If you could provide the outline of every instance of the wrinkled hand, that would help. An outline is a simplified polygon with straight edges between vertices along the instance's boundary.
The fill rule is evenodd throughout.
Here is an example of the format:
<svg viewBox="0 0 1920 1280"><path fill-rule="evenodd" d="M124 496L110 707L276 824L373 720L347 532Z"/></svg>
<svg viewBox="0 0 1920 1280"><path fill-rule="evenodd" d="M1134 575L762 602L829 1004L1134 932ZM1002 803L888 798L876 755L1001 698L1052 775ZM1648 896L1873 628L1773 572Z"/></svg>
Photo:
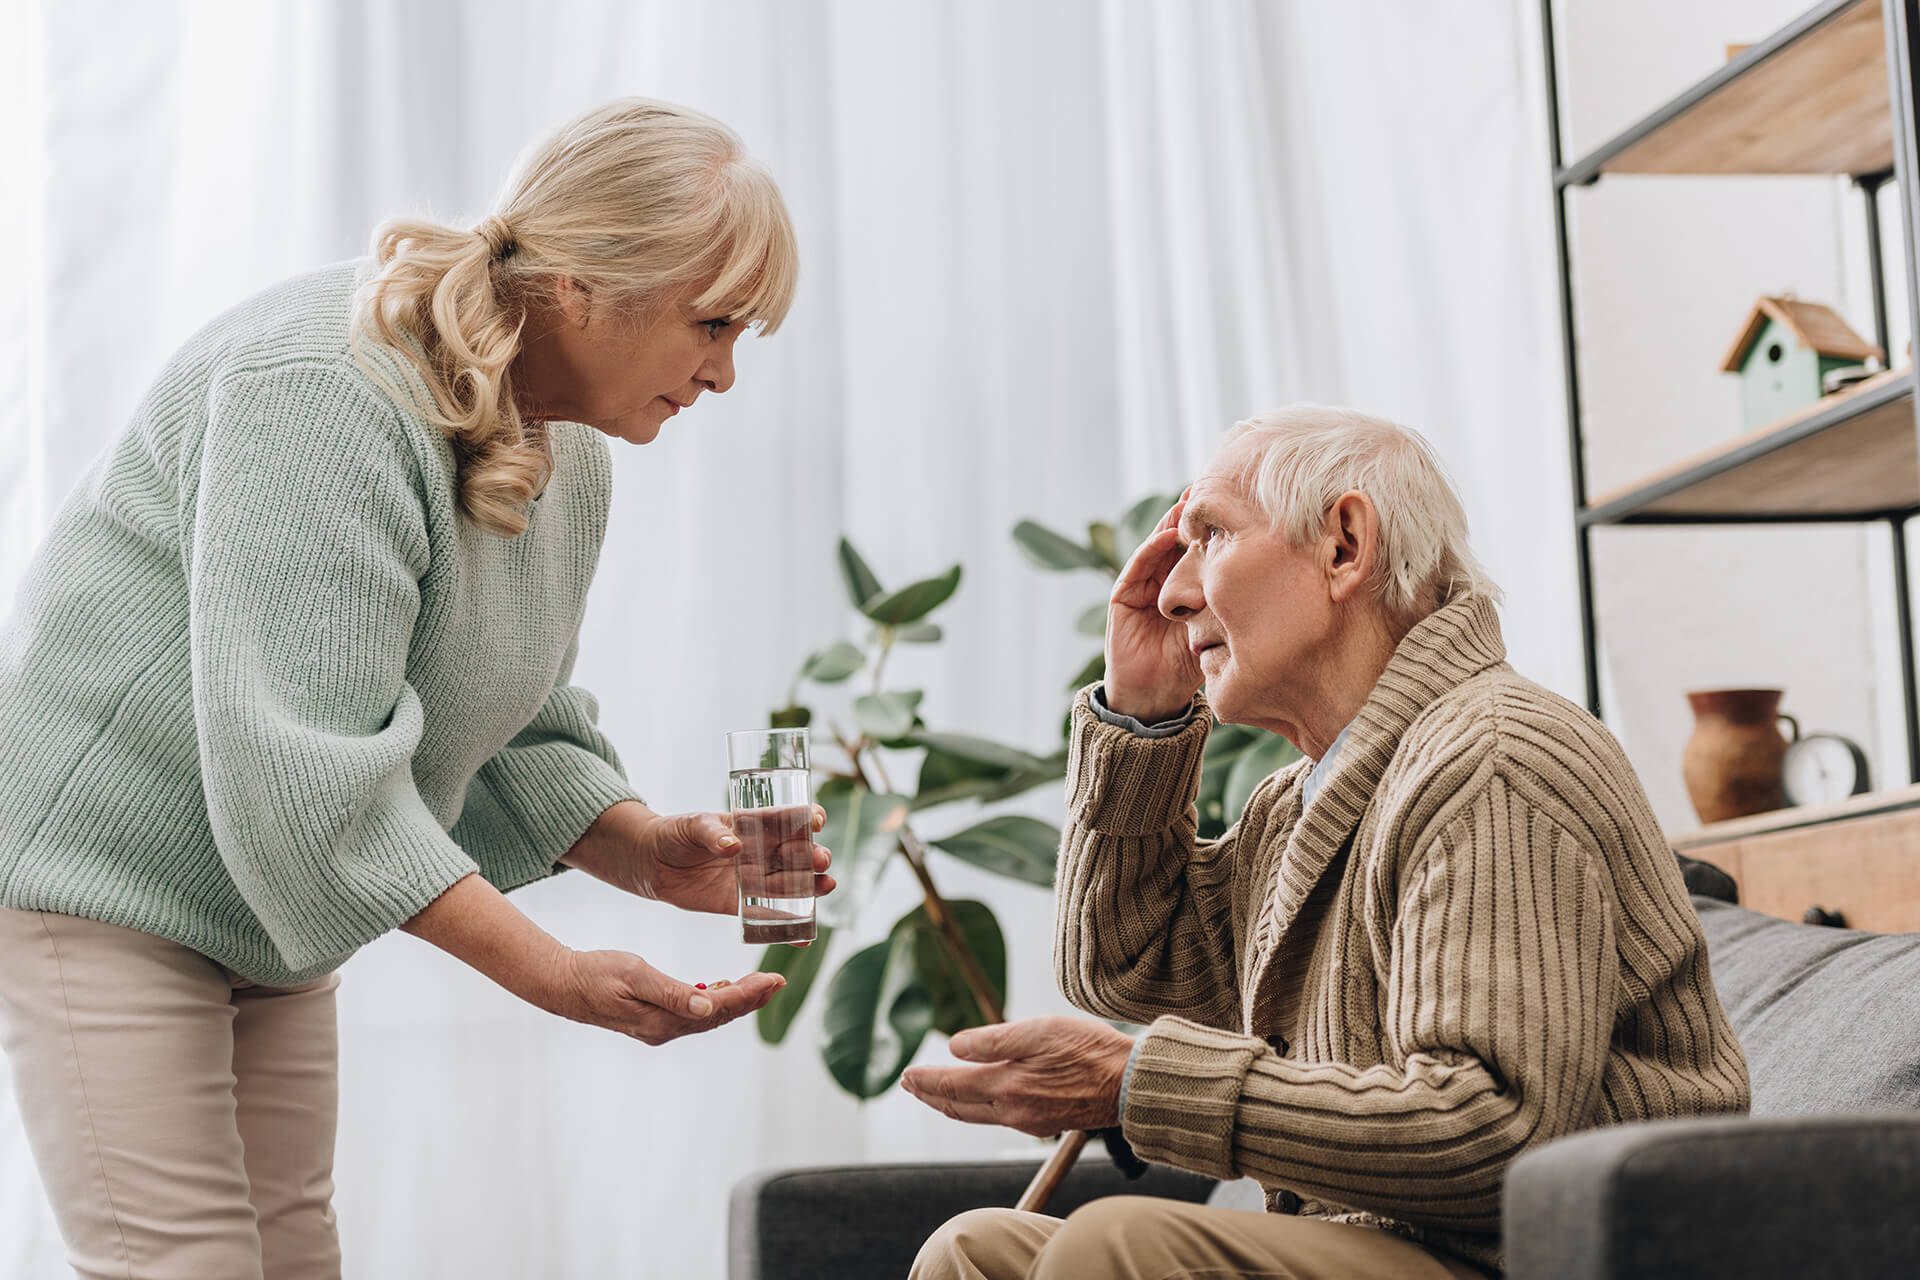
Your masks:
<svg viewBox="0 0 1920 1280"><path fill-rule="evenodd" d="M1116 581L1109 602L1106 648L1105 698L1109 709L1151 724L1182 715L1204 682L1199 663L1189 649L1185 625L1169 620L1159 611L1159 598L1167 578L1184 553L1176 530L1187 500L1184 493L1132 555Z"/></svg>
<svg viewBox="0 0 1920 1280"><path fill-rule="evenodd" d="M949 1048L956 1058L981 1065L953 1067L916 1066L907 1070L901 1084L917 1098L954 1119L972 1123L1000 1124L1040 1138L1071 1130L1101 1129L1118 1123L1119 1088L1135 1041L1106 1024L1081 1018L1046 1016L966 1030L952 1037Z"/></svg>
<svg viewBox="0 0 1920 1280"><path fill-rule="evenodd" d="M535 1003L560 1017L617 1031L655 1046L688 1035L710 1030L761 1008L785 983L784 976L755 972L734 983L703 990L661 974L639 956L617 951L567 951L563 951Z"/></svg>
<svg viewBox="0 0 1920 1280"><path fill-rule="evenodd" d="M634 891L685 910L730 914L738 907L735 859L742 847L729 815L716 812L656 816L641 829L638 837L640 882ZM830 893L836 885L832 876L825 873L831 864L831 851L817 843L813 847L813 894L817 897ZM824 826L825 811L815 804L812 811L812 830L817 833Z"/></svg>

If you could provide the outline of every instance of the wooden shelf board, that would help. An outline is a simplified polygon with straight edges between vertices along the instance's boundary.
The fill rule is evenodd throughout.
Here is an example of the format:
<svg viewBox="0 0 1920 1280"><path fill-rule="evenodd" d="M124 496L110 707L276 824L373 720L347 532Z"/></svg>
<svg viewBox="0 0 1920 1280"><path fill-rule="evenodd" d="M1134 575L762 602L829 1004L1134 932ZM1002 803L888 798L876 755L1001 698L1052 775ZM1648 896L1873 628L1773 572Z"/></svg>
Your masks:
<svg viewBox="0 0 1920 1280"><path fill-rule="evenodd" d="M1892 169L1893 147L1881 5L1877 0L1857 0L1843 9L1829 4L1799 20L1788 32L1757 45L1564 172L1562 181L1578 183L1601 173L1666 174L1864 174Z"/></svg>
<svg viewBox="0 0 1920 1280"><path fill-rule="evenodd" d="M1920 808L1920 784L1885 791L1863 794L1835 804L1822 806L1797 806L1701 826L1692 830L1668 834L1669 843L1678 851L1691 854L1705 847L1793 829L1852 820L1884 813Z"/></svg>
<svg viewBox="0 0 1920 1280"><path fill-rule="evenodd" d="M1763 428L1693 456L1652 475L1594 498L1588 505L1590 523L1612 523L1651 517L1862 516L1920 507L1920 444L1917 440L1911 367L1884 372ZM1827 428L1805 435L1801 429L1814 415L1843 415ZM1676 488L1671 485L1690 474L1697 478ZM1635 496L1669 490L1636 503ZM1848 405L1860 405L1859 413L1847 413Z"/></svg>

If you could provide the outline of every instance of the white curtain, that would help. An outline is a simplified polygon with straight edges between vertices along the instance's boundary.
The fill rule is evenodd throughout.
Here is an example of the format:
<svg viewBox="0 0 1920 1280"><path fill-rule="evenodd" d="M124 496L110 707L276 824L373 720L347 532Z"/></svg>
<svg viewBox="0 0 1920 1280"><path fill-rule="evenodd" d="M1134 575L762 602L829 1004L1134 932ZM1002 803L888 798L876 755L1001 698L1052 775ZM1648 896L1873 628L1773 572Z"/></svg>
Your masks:
<svg viewBox="0 0 1920 1280"><path fill-rule="evenodd" d="M965 563L943 645L900 653L893 676L925 690L928 722L1048 750L1057 742L1065 681L1092 649L1071 627L1103 580L1033 571L1007 536L1024 515L1070 531L1191 478L1236 417L1297 398L1350 403L1421 426L1451 459L1484 557L1509 589L1508 640L1523 671L1579 696L1539 83L1525 0L1420 3L768 0L543 3L18 0L0 52L0 171L27 178L0 207L10 262L0 320L0 603L7 599L53 508L177 344L217 310L289 273L360 252L374 223L400 210L479 216L519 148L576 111L618 93L668 97L712 111L737 127L783 182L804 246L803 291L782 333L741 345L739 385L618 458L615 507L579 663L642 794L666 811L722 804L720 733L762 722L805 653L855 630L833 563L834 538L846 532L890 585ZM817 1015L771 1050L745 1026L655 1050L538 1014L421 943L397 935L371 947L345 970L338 1203L349 1274L360 1278L720 1276L729 1186L774 1165L1035 1152L1019 1135L957 1126L897 1095L859 1107L833 1088L816 1054ZM692 981L738 975L751 961L723 919L683 917L569 875L517 895L523 907L571 945L627 947ZM1048 895L937 860L943 890L992 902L1010 936L1012 1014L1064 1011L1050 978ZM0 1084L0 1275L57 1276L61 1251ZM782 600L773 631L730 608L747 583ZM913 900L896 875L869 917L877 930ZM1022 807L1057 817L1058 796L1042 793Z"/></svg>

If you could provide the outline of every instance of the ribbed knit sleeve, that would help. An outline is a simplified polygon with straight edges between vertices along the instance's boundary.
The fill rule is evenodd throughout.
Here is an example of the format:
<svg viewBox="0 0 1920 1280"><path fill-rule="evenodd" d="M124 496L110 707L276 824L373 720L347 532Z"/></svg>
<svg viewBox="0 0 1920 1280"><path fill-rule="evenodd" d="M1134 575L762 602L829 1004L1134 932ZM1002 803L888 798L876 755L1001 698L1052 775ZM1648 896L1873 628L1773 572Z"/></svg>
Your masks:
<svg viewBox="0 0 1920 1280"><path fill-rule="evenodd" d="M1398 872L1382 1006L1373 1015L1389 1061L1375 1066L1290 1060L1260 1040L1173 1017L1154 1024L1136 1058L1122 1125L1141 1156L1223 1177L1251 1176L1344 1206L1466 1231L1497 1231L1505 1166L1525 1148L1597 1122L1619 983L1615 928L1594 849L1523 799L1498 772L1484 772L1416 838Z"/></svg>
<svg viewBox="0 0 1920 1280"><path fill-rule="evenodd" d="M473 858L488 881L505 891L554 873L557 861L604 811L623 800L638 798L627 781L611 743L597 726L598 703L589 691L569 683L577 652L577 639L563 661L555 689L533 721L479 770L467 789L464 809L451 834Z"/></svg>
<svg viewBox="0 0 1920 1280"><path fill-rule="evenodd" d="M306 970L339 958L411 917L476 865L443 830L415 787L411 761L425 723L421 699L406 678L409 645L429 557L420 465L389 405L327 364L295 365L231 375L213 391L206 433L183 512L190 525L188 573L192 694L206 805L220 859L290 970Z"/></svg>
<svg viewBox="0 0 1920 1280"><path fill-rule="evenodd" d="M1239 998L1233 938L1231 885L1235 832L1216 842L1197 840L1194 801L1211 718L1203 704L1186 727L1170 737L1148 738L1098 718L1084 689L1074 703L1067 786L1068 821L1063 834L1056 893L1055 977L1070 1002L1096 1015L1143 1023L1177 1009L1205 1022L1233 1025L1238 1021Z"/></svg>

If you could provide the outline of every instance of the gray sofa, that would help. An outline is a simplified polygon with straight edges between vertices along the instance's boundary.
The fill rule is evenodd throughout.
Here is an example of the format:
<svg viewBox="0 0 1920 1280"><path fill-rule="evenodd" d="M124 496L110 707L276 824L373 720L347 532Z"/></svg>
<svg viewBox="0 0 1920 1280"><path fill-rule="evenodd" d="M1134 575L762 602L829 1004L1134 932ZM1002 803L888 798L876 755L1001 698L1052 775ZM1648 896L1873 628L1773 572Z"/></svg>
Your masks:
<svg viewBox="0 0 1920 1280"><path fill-rule="evenodd" d="M1696 896L1717 988L1746 1051L1753 1082L1753 1116L1629 1125L1585 1133L1545 1145L1514 1162L1506 1183L1504 1220L1511 1280L1638 1280L1794 1277L1920 1277L1920 935L1876 935L1776 920L1712 898ZM924 1237L947 1218L970 1207L1012 1204L1037 1167L1039 1161L996 1164L877 1165L773 1171L738 1185L731 1205L730 1280L900 1280ZM1048 1211L1063 1214L1099 1194L1156 1194L1245 1205L1243 1188L1160 1167L1129 1184L1097 1153L1080 1164Z"/></svg>
<svg viewBox="0 0 1920 1280"><path fill-rule="evenodd" d="M1508 1170L1503 1217L1511 1280L1590 1280L1746 1277L1920 1277L1920 934L1880 935L1775 920L1720 900L1694 898L1708 939L1713 979L1748 1058L1753 1090L1752 1117L1636 1124L1580 1134L1530 1151Z"/></svg>

